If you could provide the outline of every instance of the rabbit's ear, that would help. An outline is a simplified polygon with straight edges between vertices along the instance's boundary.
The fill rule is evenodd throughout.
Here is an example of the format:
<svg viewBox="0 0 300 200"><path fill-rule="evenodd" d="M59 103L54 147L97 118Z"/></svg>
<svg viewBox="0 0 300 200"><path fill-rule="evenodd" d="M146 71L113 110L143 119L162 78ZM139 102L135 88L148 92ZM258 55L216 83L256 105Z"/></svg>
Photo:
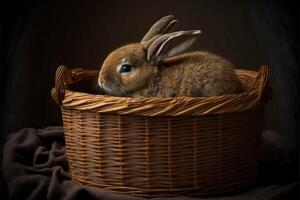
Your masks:
<svg viewBox="0 0 300 200"><path fill-rule="evenodd" d="M173 15L169 15L164 17L159 20L154 24L152 26L146 34L141 41L142 44L146 43L150 40L157 35L159 35L167 33L171 31L174 27L178 21L174 19L174 17Z"/></svg>
<svg viewBox="0 0 300 200"><path fill-rule="evenodd" d="M199 30L192 30L188 31L180 31L172 33L159 36L151 43L147 49L147 60L152 60L159 61L165 58L166 58L177 55L183 52L189 48L194 42L196 40L196 36L200 34L202 32Z"/></svg>

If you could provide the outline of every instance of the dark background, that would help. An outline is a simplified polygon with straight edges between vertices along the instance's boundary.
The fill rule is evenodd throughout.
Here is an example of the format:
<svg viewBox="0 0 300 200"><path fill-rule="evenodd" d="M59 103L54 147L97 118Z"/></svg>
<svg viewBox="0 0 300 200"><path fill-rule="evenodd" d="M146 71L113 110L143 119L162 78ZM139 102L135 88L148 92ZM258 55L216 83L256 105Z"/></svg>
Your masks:
<svg viewBox="0 0 300 200"><path fill-rule="evenodd" d="M298 94L299 50L299 4L286 1L250 1L228 0L224 1L210 0L154 0L150 1L132 0L109 0L105 1L93 0L68 0L63 1L51 0L36 1L32 0L23 1L9 0L1 1L1 128L1 150L7 135L26 127L42 128L48 126L62 124L58 106L53 103L50 97L50 91L54 84L55 69L61 64L71 67L92 67L98 69L106 55L117 47L127 43L139 41L154 22L161 17L170 14L174 15L180 20L179 29L201 29L203 33L197 41L195 48L212 52L221 55L234 63L237 67L257 70L262 63L270 65L272 72L271 84L273 89L274 97L266 107L265 129L273 130L285 136L289 142L289 149L293 156L298 158L297 150L299 130ZM1 191L5 195L3 184Z"/></svg>

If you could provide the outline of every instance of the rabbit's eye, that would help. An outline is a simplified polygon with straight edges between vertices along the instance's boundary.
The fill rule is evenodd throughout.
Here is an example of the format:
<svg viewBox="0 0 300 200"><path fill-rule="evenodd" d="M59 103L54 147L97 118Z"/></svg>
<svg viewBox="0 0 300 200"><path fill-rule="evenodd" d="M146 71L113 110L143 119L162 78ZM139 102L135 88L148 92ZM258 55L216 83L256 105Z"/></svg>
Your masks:
<svg viewBox="0 0 300 200"><path fill-rule="evenodd" d="M120 69L120 73L127 73L131 71L132 67L130 64L123 64Z"/></svg>

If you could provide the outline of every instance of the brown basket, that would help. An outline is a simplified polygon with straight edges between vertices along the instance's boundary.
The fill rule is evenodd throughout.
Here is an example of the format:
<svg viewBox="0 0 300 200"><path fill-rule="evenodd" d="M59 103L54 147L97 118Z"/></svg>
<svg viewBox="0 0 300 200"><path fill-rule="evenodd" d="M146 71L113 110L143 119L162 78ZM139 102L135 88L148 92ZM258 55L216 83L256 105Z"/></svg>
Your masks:
<svg viewBox="0 0 300 200"><path fill-rule="evenodd" d="M85 82L97 78L99 71L82 69L68 70L65 66L61 66L57 69L55 87L52 91L52 97L61 107L65 134L67 153L72 179L79 183L121 193L142 196L199 195L213 195L236 192L251 186L256 178L260 147L264 100L268 98L266 87L269 74L268 66L262 66L259 72L244 70L236 70L246 89L245 93L212 97L143 98L132 98L98 95L81 92Z"/></svg>

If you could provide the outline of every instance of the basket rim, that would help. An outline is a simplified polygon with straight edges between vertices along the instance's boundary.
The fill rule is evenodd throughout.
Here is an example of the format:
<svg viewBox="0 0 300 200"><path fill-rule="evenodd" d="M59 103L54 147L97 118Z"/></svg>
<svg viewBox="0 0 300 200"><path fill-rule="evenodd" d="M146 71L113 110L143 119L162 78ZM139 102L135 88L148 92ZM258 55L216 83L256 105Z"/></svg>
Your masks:
<svg viewBox="0 0 300 200"><path fill-rule="evenodd" d="M255 108L262 104L262 97L270 75L268 66L263 65L258 72L252 70L236 69L237 73L245 73L249 78L256 79L256 88L251 91L247 91L237 94L227 94L219 96L203 97L169 97L165 98L157 97L137 98L131 97L119 97L97 94L91 94L83 92L72 91L67 88L68 85L79 80L75 77L80 75L72 73L80 68L72 70L71 75L74 80L68 82L66 81L62 100L61 101L61 106L68 109L75 109L81 111L90 111L106 113L113 113L146 116L173 116L190 115L195 116L211 114L219 114L241 112ZM88 77L80 74L83 78L81 80ZM95 69L92 74L95 75ZM93 70L87 70L90 72Z"/></svg>
<svg viewBox="0 0 300 200"><path fill-rule="evenodd" d="M61 106L68 109L75 109L81 111L92 111L106 113L113 113L146 116L172 116L191 115L196 116L210 114L217 114L241 112L257 107L260 103L260 95L258 90L251 92L246 92L236 95L225 95L214 97L187 97L165 98L156 98L158 97L144 98L116 97L101 95L97 95L67 90L66 91L64 99ZM236 104L235 107L231 105Z"/></svg>

